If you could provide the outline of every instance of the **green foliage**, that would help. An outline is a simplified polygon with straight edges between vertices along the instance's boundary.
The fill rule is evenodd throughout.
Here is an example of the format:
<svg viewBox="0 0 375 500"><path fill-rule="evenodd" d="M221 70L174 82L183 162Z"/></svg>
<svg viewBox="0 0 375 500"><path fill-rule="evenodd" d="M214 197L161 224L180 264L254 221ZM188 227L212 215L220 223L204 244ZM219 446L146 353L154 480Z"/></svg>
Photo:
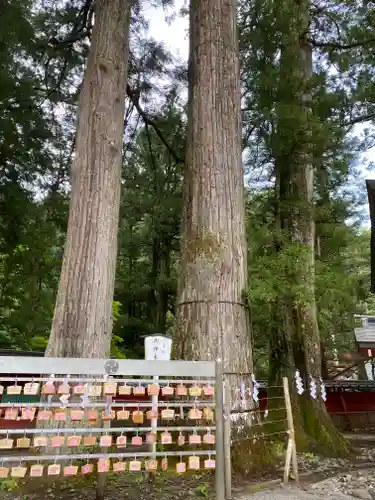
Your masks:
<svg viewBox="0 0 375 500"><path fill-rule="evenodd" d="M18 487L18 483L17 480L13 479L9 478L11 479L1 479L0 482L0 491L7 492L13 491Z"/></svg>
<svg viewBox="0 0 375 500"><path fill-rule="evenodd" d="M176 258L179 247L178 242L182 204L182 168L173 159L152 129L146 127L141 129L135 141L131 155L124 171L124 186L121 210L122 214L119 233L119 249L117 279L115 297L122 304L121 313L115 326L115 334L124 339L128 357L143 357L143 336L152 333L165 333L170 326L176 288ZM184 124L180 113L174 106L164 110L164 114L156 118L158 126L178 155L183 155L184 139Z"/></svg>
<svg viewBox="0 0 375 500"><path fill-rule="evenodd" d="M321 337L325 345L327 358L332 358L334 348L340 353L354 351L353 327L353 314L365 312L366 303L371 303L371 298L369 293L370 265L369 231L348 225L343 212L343 219L319 224L317 228L320 240L316 257L316 296ZM266 190L249 195L247 207L248 220L249 266L249 280L250 284L248 295L251 307L256 369L260 376L266 376L268 368L268 343L273 325L273 309L279 297L287 292L302 301L306 300L306 290L301 284L295 285L288 277L298 269L302 249L292 245L283 248L281 252L275 253L273 238L274 219L272 209L272 192Z"/></svg>
<svg viewBox="0 0 375 500"><path fill-rule="evenodd" d="M199 495L205 498L208 498L209 494L209 485L206 483L201 483L196 487L196 491L200 494Z"/></svg>

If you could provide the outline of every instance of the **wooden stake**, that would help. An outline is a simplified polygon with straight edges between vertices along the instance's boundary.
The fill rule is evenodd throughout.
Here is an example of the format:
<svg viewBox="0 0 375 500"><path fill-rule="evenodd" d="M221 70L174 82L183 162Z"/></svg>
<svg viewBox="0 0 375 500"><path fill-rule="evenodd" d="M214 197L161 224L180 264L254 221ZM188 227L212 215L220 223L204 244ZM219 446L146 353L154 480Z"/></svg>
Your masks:
<svg viewBox="0 0 375 500"><path fill-rule="evenodd" d="M289 478L291 461L293 444L291 437L289 437L285 456L284 476L284 485L288 484Z"/></svg>
<svg viewBox="0 0 375 500"><path fill-rule="evenodd" d="M287 417L288 431L288 437L289 435L286 457L286 461L284 473L284 483L285 481L285 477L286 469L288 469L288 478L289 476L290 464L290 460L292 461L292 465L294 477L297 484L299 484L298 465L296 448L294 427L292 407L291 402L289 388L289 384L288 380L285 376L283 379L283 384L285 401ZM288 450L290 446L291 448L288 456Z"/></svg>

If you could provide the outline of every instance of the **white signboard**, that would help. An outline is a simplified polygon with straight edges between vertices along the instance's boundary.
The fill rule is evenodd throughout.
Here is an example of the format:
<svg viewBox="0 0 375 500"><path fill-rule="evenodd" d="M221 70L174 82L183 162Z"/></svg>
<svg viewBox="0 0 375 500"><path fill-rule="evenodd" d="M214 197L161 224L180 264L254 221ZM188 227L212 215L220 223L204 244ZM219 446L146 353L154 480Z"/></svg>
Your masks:
<svg viewBox="0 0 375 500"><path fill-rule="evenodd" d="M145 337L145 360L156 360L169 361L171 357L172 339L164 336L158 335L154 335Z"/></svg>

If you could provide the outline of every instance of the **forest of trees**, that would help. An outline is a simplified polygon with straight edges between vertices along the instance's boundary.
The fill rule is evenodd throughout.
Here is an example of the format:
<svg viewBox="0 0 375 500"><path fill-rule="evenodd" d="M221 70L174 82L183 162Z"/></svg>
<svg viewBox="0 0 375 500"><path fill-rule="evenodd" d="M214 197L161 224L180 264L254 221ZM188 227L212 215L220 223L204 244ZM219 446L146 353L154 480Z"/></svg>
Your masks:
<svg viewBox="0 0 375 500"><path fill-rule="evenodd" d="M190 17L190 54L188 67L170 54L162 44L150 37L142 2L123 0L4 0L0 26L0 348L46 351L46 355L142 358L144 334L167 333L174 337L174 356L186 359L212 359L220 355L232 370L254 373L275 383L299 370L303 375L326 376L326 360L353 349L353 314L375 311L375 303L370 294L370 239L366 223L365 154L375 143L375 10L368 0L242 0L235 2L190 0L190 6L176 14ZM306 435L339 452L345 445L330 423L322 402L294 398L301 443ZM154 1L154 7L173 12L173 1Z"/></svg>

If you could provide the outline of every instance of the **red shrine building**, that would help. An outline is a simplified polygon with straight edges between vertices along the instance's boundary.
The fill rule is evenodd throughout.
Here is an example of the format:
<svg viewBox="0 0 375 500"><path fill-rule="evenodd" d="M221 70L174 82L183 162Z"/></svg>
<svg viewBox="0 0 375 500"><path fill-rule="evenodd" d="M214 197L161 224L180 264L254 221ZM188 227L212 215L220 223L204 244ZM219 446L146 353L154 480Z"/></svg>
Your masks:
<svg viewBox="0 0 375 500"><path fill-rule="evenodd" d="M355 329L355 339L359 356L360 362L363 366L359 366L359 375L363 375L360 378L367 380L375 380L375 315L357 315L355 318L358 325Z"/></svg>

